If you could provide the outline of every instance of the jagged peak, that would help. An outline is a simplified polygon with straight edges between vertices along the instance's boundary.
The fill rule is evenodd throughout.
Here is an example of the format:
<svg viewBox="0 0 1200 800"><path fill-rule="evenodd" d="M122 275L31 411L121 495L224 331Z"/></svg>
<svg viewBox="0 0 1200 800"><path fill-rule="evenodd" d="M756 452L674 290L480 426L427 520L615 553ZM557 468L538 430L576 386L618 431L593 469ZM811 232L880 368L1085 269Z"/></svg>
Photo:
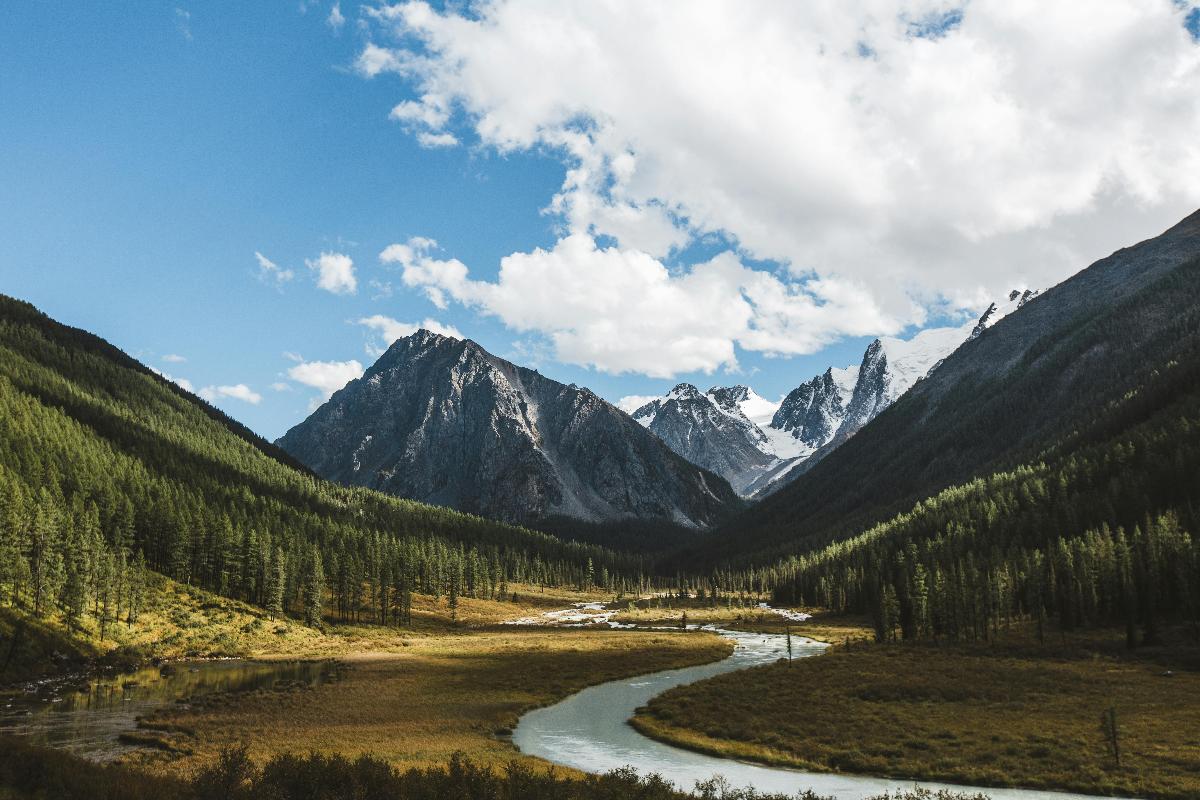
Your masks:
<svg viewBox="0 0 1200 800"><path fill-rule="evenodd" d="M669 392L665 399L670 400L695 399L702 396L700 391L695 385L688 383L679 383Z"/></svg>

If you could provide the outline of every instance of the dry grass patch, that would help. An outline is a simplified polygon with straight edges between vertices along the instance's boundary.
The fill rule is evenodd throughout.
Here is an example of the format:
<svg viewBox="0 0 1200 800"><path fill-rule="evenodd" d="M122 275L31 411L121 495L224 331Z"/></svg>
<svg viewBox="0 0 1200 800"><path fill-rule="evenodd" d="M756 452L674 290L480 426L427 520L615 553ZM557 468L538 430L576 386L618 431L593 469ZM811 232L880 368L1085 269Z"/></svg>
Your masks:
<svg viewBox="0 0 1200 800"><path fill-rule="evenodd" d="M823 656L721 676L656 697L634 722L640 730L658 739L721 755L806 768L999 786L1023 786L1177 798L1200 797L1200 672L1177 672L1166 678L1162 666L1151 661L1097 656L1071 659L1032 656L1026 648L1001 649L869 645L837 649ZM1111 705L1117 708L1122 748L1122 767L1113 764L1100 729L1100 714Z"/></svg>

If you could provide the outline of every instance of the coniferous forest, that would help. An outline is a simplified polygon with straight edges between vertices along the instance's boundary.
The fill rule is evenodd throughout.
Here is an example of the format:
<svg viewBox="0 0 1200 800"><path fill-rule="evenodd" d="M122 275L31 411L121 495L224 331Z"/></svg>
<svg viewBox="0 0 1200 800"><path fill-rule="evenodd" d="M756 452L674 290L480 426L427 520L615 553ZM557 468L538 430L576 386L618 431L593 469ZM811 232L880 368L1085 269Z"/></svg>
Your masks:
<svg viewBox="0 0 1200 800"><path fill-rule="evenodd" d="M1195 538L1200 480L1200 306L1196 302L1198 263L1193 261L1099 321L1076 331L1075 350L1138 337L1127 329L1153 327L1152 346L1131 353L1112 348L1108 358L1124 377L1114 392L1105 379L1088 399L1117 395L1074 419L1074 426L1019 464L940 491L904 512L859 534L781 561L769 579L778 600L870 614L880 638L987 639L997 628L1018 621L1034 621L1042 632L1048 619L1064 630L1123 625L1129 647L1157 641L1163 623L1185 622L1200 636L1200 542ZM1159 305L1166 296L1175 315L1164 322Z"/></svg>
<svg viewBox="0 0 1200 800"><path fill-rule="evenodd" d="M25 303L2 297L0 304L0 471L0 602L29 609L38 616L54 611L72 622L91 614L103 628L117 620L136 621L144 568L279 613L299 614L314 622L326 613L347 620L403 625L411 612L411 593L495 598L505 596L509 582L573 587L599 583L618 591L635 589L650 580L643 559L365 490L343 488L316 478L265 441L91 334L57 324Z"/></svg>

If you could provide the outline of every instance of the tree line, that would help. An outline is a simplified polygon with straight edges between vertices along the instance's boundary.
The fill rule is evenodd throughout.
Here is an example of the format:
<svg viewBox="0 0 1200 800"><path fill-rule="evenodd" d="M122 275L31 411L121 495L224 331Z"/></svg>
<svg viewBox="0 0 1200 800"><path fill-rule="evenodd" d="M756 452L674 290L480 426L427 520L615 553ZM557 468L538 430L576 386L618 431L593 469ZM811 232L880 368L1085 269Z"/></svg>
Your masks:
<svg viewBox="0 0 1200 800"><path fill-rule="evenodd" d="M1049 619L1062 630L1123 625L1129 647L1157 641L1164 623L1184 622L1200 637L1200 541L1192 535L1198 520L1196 499L1200 497L1200 392L1196 391L1197 364L1168 363L1156 377L1157 385L1148 384L1102 412L1091 429L1076 431L1045 460L1007 470L948 489L856 537L777 563L776 600L871 615L879 638L988 639L1015 620L1033 621L1041 635Z"/></svg>
<svg viewBox="0 0 1200 800"><path fill-rule="evenodd" d="M56 324L27 304L0 297L0 579L0 602L22 605L39 614L55 612L76 620L88 612L107 625L119 615L136 618L140 569L151 569L185 583L257 604L275 613L296 613L315 623L323 615L396 624L407 622L412 593L499 598L513 582L582 587L598 584L617 592L653 585L649 560L371 491L337 486L309 474L216 411L92 335Z"/></svg>

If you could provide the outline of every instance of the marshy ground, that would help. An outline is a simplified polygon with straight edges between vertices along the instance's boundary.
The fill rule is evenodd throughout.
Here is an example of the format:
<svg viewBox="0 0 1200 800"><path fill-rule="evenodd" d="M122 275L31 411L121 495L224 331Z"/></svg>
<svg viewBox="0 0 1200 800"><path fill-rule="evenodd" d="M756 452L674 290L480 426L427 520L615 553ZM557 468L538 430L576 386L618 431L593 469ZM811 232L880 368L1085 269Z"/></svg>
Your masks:
<svg viewBox="0 0 1200 800"><path fill-rule="evenodd" d="M823 656L751 669L674 689L651 701L635 719L635 727L653 738L716 755L820 771L831 770L983 785L1058 788L1091 793L1183 798L1200 796L1200 674L1194 668L1195 651L1186 645L1152 648L1130 655L1122 652L1120 632L1040 645L1019 632L1008 639L986 645L883 645L863 641L835 648ZM1117 711L1121 762L1117 767L1101 729L1101 714L1111 707ZM792 626L793 633L805 634L804 623Z"/></svg>

